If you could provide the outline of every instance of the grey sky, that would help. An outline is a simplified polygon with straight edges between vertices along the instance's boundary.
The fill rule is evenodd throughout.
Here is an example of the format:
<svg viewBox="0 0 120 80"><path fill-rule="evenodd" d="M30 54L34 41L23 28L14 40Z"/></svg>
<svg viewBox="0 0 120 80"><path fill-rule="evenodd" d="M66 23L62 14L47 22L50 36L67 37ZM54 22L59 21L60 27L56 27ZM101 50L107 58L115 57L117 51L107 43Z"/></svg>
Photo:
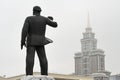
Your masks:
<svg viewBox="0 0 120 80"><path fill-rule="evenodd" d="M81 51L81 47L80 40L82 38L82 34L87 26L87 15L89 10L91 26L93 30L96 34L96 38L98 39L98 48L105 50L106 60L105 66L106 64L106 70L108 70L112 72L112 74L116 74L120 73L120 61L119 63L120 57L120 49L119 45L120 37L120 6L120 0L18 0L0 0L0 35L0 64L0 76L5 75L9 76L13 76L25 73L25 56L26 56L25 52L25 48L21 52L20 47L21 30L24 22L24 21L27 16L32 15L32 7L36 5L37 5L41 6L42 10L42 15L47 16L53 16L56 21L58 22L59 26L55 29L48 26L46 36L53 40L55 42L46 46L46 52L49 63L49 72L52 73L58 73L69 74L74 72L74 53ZM35 62L34 71L39 71L39 64L37 56L36 55Z"/></svg>

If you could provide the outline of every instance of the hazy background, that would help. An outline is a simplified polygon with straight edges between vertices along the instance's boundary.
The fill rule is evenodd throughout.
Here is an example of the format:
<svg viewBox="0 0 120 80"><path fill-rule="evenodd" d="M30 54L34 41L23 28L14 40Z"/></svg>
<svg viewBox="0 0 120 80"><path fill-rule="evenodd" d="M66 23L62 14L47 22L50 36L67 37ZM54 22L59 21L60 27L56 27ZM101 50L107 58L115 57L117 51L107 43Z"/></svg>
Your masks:
<svg viewBox="0 0 120 80"><path fill-rule="evenodd" d="M0 76L6 75L8 77L26 73L25 72L25 62L26 52L25 54L26 49L24 48L21 52L20 45L21 35L21 31L24 21L26 17L32 15L32 7L36 5L41 6L42 10L42 15L47 16L53 16L55 21L57 21L59 26L55 29L48 26L46 36L55 41L53 43L46 46L46 52L49 63L49 71L50 73L54 73L69 74L74 73L74 53L81 51L81 47L80 40L83 36L82 33L85 32L85 28L87 27L87 18L88 12L89 10L91 26L96 35L95 35L98 40L98 48L103 49L105 52L106 57L105 58L105 62L106 70L108 70L112 72L112 74L116 74L120 73L120 30L120 0L0 0ZM35 71L39 72L39 64L38 59L36 54L34 70Z"/></svg>

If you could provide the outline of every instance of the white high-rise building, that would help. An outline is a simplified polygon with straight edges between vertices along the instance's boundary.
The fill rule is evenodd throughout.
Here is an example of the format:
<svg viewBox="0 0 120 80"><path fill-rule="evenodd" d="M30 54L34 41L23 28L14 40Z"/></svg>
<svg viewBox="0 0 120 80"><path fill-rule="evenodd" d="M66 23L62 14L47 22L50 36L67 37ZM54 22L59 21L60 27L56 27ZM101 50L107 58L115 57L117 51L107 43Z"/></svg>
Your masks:
<svg viewBox="0 0 120 80"><path fill-rule="evenodd" d="M76 53L74 59L75 57L75 75L89 75L93 73L97 73L102 71L103 73L105 70L105 58L104 51L102 49L98 49L97 46L97 39L95 37L95 33L92 32L92 29L90 25L89 14L88 15L88 22L86 30L83 34L83 39L81 39L81 52Z"/></svg>

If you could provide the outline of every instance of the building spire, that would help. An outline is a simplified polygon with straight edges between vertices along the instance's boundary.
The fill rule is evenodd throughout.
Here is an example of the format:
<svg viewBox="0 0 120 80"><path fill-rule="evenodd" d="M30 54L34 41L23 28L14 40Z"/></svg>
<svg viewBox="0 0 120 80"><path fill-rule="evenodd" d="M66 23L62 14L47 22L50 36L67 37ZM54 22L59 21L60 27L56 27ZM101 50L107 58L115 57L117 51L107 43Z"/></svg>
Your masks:
<svg viewBox="0 0 120 80"><path fill-rule="evenodd" d="M87 32L91 32L92 30L90 22L89 10L88 12L88 16L87 21L87 26L86 30Z"/></svg>
<svg viewBox="0 0 120 80"><path fill-rule="evenodd" d="M90 24L90 18L89 13L88 11L88 16L87 27L88 27L92 26Z"/></svg>

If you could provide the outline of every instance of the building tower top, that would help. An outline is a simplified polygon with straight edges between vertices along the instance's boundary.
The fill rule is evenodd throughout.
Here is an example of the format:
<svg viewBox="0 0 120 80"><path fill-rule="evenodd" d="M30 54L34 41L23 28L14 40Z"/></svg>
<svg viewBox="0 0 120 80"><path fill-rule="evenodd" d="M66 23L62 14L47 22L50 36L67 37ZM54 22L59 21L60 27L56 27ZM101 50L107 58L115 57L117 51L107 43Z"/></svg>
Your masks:
<svg viewBox="0 0 120 80"><path fill-rule="evenodd" d="M81 39L81 44L82 52L86 52L97 49L97 39L95 39L95 35L92 31L92 29L90 23L90 17L88 12L88 17L86 30L83 34L83 39Z"/></svg>

